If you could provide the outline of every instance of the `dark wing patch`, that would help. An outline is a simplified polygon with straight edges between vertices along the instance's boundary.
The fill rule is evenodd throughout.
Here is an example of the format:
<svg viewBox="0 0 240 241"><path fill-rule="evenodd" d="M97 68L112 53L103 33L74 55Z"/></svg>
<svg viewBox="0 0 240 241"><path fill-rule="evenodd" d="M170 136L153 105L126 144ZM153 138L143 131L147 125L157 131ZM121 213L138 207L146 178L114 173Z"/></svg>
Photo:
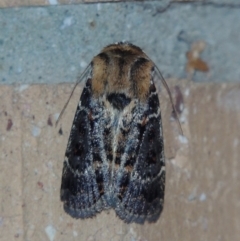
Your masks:
<svg viewBox="0 0 240 241"><path fill-rule="evenodd" d="M107 99L115 109L121 110L121 111L130 103L131 99L132 98L127 97L124 93L112 93L107 96Z"/></svg>

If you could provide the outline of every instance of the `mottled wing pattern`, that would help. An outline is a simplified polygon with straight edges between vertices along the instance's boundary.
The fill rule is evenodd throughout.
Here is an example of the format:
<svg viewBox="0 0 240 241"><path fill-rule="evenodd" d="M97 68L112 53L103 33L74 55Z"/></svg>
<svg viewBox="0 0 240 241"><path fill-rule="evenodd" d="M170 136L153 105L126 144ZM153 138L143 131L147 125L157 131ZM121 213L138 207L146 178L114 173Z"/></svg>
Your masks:
<svg viewBox="0 0 240 241"><path fill-rule="evenodd" d="M94 99L92 95L91 77L87 81L82 93L79 104L76 111L71 131L65 156L62 178L61 193L61 199L64 203L64 208L67 213L76 218L85 218L94 216L103 209L108 208L107 204L104 200L104 193L109 192L104 188L109 188L109 171L105 148L104 147L104 132L107 126L109 126L109 118L105 118L107 111L102 105L101 101ZM105 138L109 135L105 133Z"/></svg>
<svg viewBox="0 0 240 241"><path fill-rule="evenodd" d="M136 222L141 223L146 220L151 221L156 221L161 213L163 206L165 182L165 168L163 148L163 143L160 108L158 96L153 82L151 81L149 96L145 103L136 104L136 108L131 110L132 121L127 122L127 118L123 117L119 134L124 140L124 148L121 148L122 145L120 141L117 148L120 158L120 166L116 173L116 177L114 185L114 191L116 203L116 207L115 209L120 218L127 222ZM116 158L115 163L119 162Z"/></svg>

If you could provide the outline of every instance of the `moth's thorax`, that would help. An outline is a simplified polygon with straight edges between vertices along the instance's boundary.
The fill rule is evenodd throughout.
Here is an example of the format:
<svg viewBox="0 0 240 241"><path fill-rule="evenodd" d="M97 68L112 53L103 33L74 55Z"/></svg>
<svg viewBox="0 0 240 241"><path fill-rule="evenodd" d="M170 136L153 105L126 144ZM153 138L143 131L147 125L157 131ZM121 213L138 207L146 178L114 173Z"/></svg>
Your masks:
<svg viewBox="0 0 240 241"><path fill-rule="evenodd" d="M95 97L98 97L104 94L119 93L124 93L130 98L139 98L142 102L148 97L151 78L151 74L154 67L153 63L140 48L127 44L115 45L113 44L103 49L101 53L94 57L92 64L92 90Z"/></svg>

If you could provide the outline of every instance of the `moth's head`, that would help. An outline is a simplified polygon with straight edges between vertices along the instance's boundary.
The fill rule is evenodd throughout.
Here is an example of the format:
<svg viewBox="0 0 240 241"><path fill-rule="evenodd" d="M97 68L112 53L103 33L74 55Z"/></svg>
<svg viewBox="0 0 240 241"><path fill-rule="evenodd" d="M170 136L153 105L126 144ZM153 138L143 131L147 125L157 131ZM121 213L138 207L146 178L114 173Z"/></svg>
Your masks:
<svg viewBox="0 0 240 241"><path fill-rule="evenodd" d="M124 53L128 55L142 55L146 57L147 57L143 51L142 50L142 49L137 46L132 44L128 42L116 42L118 43L111 44L102 49L101 53L106 52L112 52L112 54L116 54L120 53L120 54Z"/></svg>

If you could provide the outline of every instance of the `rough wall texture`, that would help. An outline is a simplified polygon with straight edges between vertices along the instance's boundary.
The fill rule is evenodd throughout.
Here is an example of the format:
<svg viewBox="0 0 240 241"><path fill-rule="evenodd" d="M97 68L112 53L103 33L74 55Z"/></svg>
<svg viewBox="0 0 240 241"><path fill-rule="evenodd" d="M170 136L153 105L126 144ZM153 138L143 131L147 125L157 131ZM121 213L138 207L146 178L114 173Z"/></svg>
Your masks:
<svg viewBox="0 0 240 241"><path fill-rule="evenodd" d="M121 0L100 0L102 1L96 0L1 0L0 3L0 7L9 7L28 6L39 6L50 5L69 4L85 3L106 2L121 2ZM162 4L166 6L174 2L218 2L222 4L237 4L237 2L235 2L239 0L217 0L213 1L199 0L173 0L175 1L169 0L158 0L164 3ZM150 0L145 0L148 1L152 1ZM131 1L133 0L128 0Z"/></svg>
<svg viewBox="0 0 240 241"><path fill-rule="evenodd" d="M170 120L171 106L165 92L161 93L161 99L167 163L166 192L164 210L157 223L140 225L133 224L129 225L125 224L115 216L115 211L103 212L95 218L86 220L75 220L63 212L62 204L59 199L59 191L61 180L62 163L72 120L79 97L82 88L77 89L57 128L54 127L56 117L62 108L72 89L72 85L0 86L0 143L1 151L0 166L0 240L163 240L177 240L182 241L203 240L225 240L238 241L240 234L240 207L239 203L240 197L239 187L240 183L240 130L240 84L196 84L185 81L168 80L173 95L183 93L183 110L180 116L181 123L185 137L181 137L176 121Z"/></svg>
<svg viewBox="0 0 240 241"><path fill-rule="evenodd" d="M105 46L120 41L128 41L142 48L160 68L166 78L174 77L183 79L187 77L185 69L187 58L189 63L187 68L190 73L191 65L195 65L200 70L191 78L195 81L204 82L239 82L240 70L239 66L240 60L239 50L240 34L240 7L221 6L214 4L173 4L167 8L162 8L162 1L130 2L66 5L38 7L28 7L0 9L0 84L18 84L61 83L66 82L73 83L77 75L84 70L93 57ZM196 55L206 63L205 69L202 62L196 60ZM200 41L204 44L200 47L194 46ZM208 73L202 72L208 68Z"/></svg>

